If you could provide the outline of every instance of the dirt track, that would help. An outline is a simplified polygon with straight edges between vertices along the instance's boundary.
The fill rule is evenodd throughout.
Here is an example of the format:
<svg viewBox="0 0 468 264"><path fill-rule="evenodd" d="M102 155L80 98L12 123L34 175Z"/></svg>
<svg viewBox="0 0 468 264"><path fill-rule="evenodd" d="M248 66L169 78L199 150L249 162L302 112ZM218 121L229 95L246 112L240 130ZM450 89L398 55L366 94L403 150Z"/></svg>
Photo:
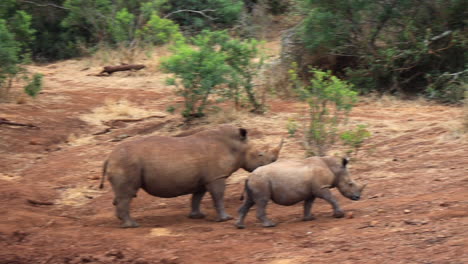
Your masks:
<svg viewBox="0 0 468 264"><path fill-rule="evenodd" d="M164 112L168 105L176 100L161 74L136 74L118 73L111 77L86 76L98 68L83 71L80 61L70 61L31 69L45 74L45 89L38 99L24 104L0 104L0 117L20 123L30 123L41 129L0 124L0 263L262 263L288 264L303 263L468 263L468 145L457 131L463 109L420 102L405 102L387 98L376 100L367 99L353 110L351 121L368 124L373 136L365 145L357 162L351 165L351 172L356 181L369 183L361 202L351 202L335 192L342 206L353 217L334 219L329 204L319 200L313 208L316 220L309 222L301 222L302 205L287 207L269 205L269 214L280 225L270 229L262 228L251 211L246 221L247 229L236 230L232 221L221 223L214 222L215 215L210 199L205 197L203 207L208 219L194 220L186 217L189 211L189 196L167 199L154 198L141 191L133 202L132 214L142 227L135 229L120 229L112 204L112 192L108 183L103 191L97 188L103 160L113 147L121 141L152 134L170 135L181 130L179 117ZM269 113L262 117L240 114L234 122L251 130L253 139L261 143L276 143L280 136L288 136L285 127L289 117L295 117L303 109L300 103L271 99ZM238 172L230 178L226 197L227 211L235 216L246 172ZM303 153L298 139L288 138L280 158L301 157ZM231 121L224 117L220 117L216 122ZM34 202L46 202L54 205L39 205ZM123 98L128 101L109 101Z"/></svg>

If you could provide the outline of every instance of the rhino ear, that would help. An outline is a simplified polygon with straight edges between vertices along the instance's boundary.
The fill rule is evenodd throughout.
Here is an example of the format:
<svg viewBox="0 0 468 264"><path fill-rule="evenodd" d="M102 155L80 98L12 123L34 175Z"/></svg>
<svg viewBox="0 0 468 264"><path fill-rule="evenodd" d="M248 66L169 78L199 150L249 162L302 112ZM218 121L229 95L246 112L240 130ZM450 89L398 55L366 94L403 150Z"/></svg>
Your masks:
<svg viewBox="0 0 468 264"><path fill-rule="evenodd" d="M347 158L342 158L342 166L345 168L347 165L349 161Z"/></svg>
<svg viewBox="0 0 468 264"><path fill-rule="evenodd" d="M243 128L239 128L239 132L241 139L242 140L246 140L247 138L247 130Z"/></svg>

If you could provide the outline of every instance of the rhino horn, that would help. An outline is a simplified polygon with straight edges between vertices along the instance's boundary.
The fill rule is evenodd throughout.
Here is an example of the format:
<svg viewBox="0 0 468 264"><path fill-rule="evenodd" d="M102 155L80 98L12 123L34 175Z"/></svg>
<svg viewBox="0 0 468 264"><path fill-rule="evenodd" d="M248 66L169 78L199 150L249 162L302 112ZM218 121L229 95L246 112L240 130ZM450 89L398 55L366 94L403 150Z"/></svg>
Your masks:
<svg viewBox="0 0 468 264"><path fill-rule="evenodd" d="M280 143L276 148L272 150L273 155L277 158L278 158L280 151L284 142L284 138L282 138Z"/></svg>
<svg viewBox="0 0 468 264"><path fill-rule="evenodd" d="M324 185L320 187L322 188L320 189L332 188L332 185Z"/></svg>
<svg viewBox="0 0 468 264"><path fill-rule="evenodd" d="M366 183L362 185L360 189L360 192L362 192L367 185L367 183Z"/></svg>

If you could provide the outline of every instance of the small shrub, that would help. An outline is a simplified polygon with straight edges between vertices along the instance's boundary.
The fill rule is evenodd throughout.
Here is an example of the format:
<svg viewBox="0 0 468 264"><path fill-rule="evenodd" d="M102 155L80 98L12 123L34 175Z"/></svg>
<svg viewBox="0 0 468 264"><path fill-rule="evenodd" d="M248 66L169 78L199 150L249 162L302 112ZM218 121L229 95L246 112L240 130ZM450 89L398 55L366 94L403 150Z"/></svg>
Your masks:
<svg viewBox="0 0 468 264"><path fill-rule="evenodd" d="M38 93L42 90L42 81L43 75L41 74L34 74L30 83L25 86L24 89L25 93L34 98L35 97L36 97Z"/></svg>
<svg viewBox="0 0 468 264"><path fill-rule="evenodd" d="M371 137L371 133L367 130L367 126L362 124L357 126L355 129L346 131L341 134L340 137L344 145L351 147L351 149L347 150L347 154L351 154L353 151L356 156L358 154L358 150L362 147L363 142L367 139Z"/></svg>
<svg viewBox="0 0 468 264"><path fill-rule="evenodd" d="M192 42L196 47L183 43L177 44L174 48L174 55L167 58L160 65L166 72L173 73L180 82L176 82L174 78L167 81L167 83L176 84L178 94L184 97L184 109L181 114L188 120L205 115L205 109L208 103L209 96L213 93L213 89L218 85L226 82L225 78L231 69L225 62L226 58L225 54L217 51L216 40L217 34L210 32L209 31L192 38Z"/></svg>
<svg viewBox="0 0 468 264"><path fill-rule="evenodd" d="M288 131L289 137L295 137L296 131L297 133L298 127L297 122L293 119L290 118L288 121L287 125L287 129Z"/></svg>
<svg viewBox="0 0 468 264"><path fill-rule="evenodd" d="M317 69L311 69L310 71L313 75L309 85L305 85L299 80L295 69L298 65L294 64L290 72L295 91L301 100L307 102L309 109L309 114L304 133L305 137L304 142L307 156L325 156L328 150L336 141L338 134L339 126L346 122L349 114L357 99L357 92L352 90L352 85L332 75L330 71L325 72Z"/></svg>

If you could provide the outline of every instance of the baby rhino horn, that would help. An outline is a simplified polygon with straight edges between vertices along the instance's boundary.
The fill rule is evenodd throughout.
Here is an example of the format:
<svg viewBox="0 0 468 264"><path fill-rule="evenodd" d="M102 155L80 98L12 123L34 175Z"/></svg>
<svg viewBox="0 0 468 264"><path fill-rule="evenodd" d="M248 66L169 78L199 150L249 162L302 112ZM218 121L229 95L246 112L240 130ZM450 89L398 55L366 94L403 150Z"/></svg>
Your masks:
<svg viewBox="0 0 468 264"><path fill-rule="evenodd" d="M362 192L367 185L367 183L365 184L363 184L360 189L360 192Z"/></svg>

